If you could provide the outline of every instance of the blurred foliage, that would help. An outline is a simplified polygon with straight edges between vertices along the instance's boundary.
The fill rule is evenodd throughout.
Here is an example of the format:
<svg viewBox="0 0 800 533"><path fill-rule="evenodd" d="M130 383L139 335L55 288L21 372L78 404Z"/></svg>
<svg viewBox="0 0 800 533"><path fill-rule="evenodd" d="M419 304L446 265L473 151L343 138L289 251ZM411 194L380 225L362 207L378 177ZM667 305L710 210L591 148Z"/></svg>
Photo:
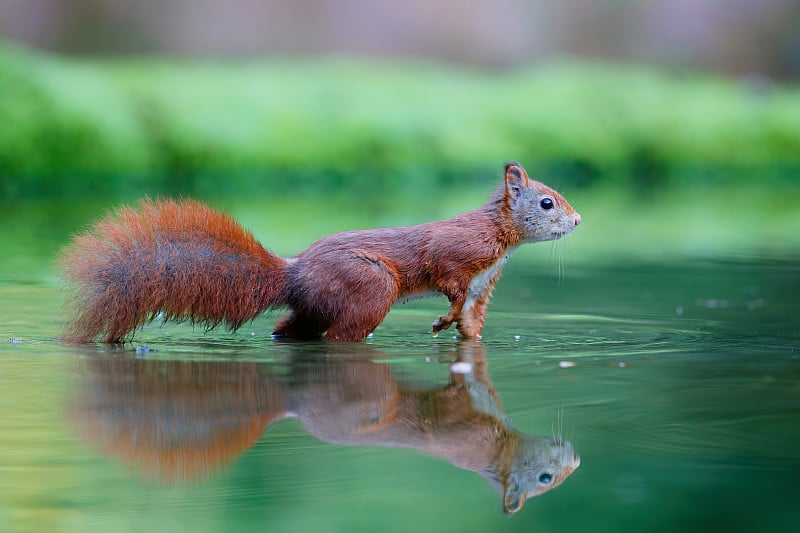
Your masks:
<svg viewBox="0 0 800 533"><path fill-rule="evenodd" d="M601 64L562 63L511 72L473 71L439 64L366 62L340 59L257 62L193 63L153 60L105 61L54 57L6 45L0 46L0 199L46 195L123 194L141 191L203 194L216 191L309 193L351 188L374 193L424 190L428 187L485 181L509 158L521 160L531 172L561 184L607 182L647 189L675 181L748 179L754 171L763 179L790 179L800 168L800 90L754 79L737 81L665 72L654 68Z"/></svg>

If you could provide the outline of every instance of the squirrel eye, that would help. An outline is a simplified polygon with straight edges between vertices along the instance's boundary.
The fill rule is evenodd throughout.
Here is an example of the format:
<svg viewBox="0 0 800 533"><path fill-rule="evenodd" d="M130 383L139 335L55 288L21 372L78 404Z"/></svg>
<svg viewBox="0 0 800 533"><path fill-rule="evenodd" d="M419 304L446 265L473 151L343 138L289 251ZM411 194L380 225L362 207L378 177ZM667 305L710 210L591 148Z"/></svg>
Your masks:
<svg viewBox="0 0 800 533"><path fill-rule="evenodd" d="M539 476L538 481L543 484L550 484L552 481L552 475L548 473L544 473Z"/></svg>
<svg viewBox="0 0 800 533"><path fill-rule="evenodd" d="M540 201L540 205L543 209L548 210L553 208L554 206L552 199L548 198L544 198Z"/></svg>

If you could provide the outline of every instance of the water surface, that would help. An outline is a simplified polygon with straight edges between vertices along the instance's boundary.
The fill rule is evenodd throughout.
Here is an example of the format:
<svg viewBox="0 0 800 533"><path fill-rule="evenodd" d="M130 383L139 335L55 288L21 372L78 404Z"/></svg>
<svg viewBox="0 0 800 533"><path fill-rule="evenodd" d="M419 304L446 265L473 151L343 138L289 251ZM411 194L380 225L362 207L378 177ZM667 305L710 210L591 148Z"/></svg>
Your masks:
<svg viewBox="0 0 800 533"><path fill-rule="evenodd" d="M505 530L568 531L673 530L790 531L797 525L796 481L800 473L800 321L796 299L800 285L800 261L728 257L666 264L638 263L603 268L572 267L560 284L552 270L512 259L498 286L481 343L462 342L446 332L434 339L428 333L431 321L447 307L443 299L423 300L396 307L371 339L357 346L275 342L267 335L277 315L267 315L233 333L172 324L148 326L125 348L65 346L57 342L61 296L52 282L0 285L0 450L0 523L9 531L207 531L263 529L273 531L396 531ZM477 437L487 426L505 435L570 442L581 464L560 486L528 500L514 516L504 515L501 490L479 466L491 462L492 443ZM398 428L393 415L416 408L416 427Z"/></svg>

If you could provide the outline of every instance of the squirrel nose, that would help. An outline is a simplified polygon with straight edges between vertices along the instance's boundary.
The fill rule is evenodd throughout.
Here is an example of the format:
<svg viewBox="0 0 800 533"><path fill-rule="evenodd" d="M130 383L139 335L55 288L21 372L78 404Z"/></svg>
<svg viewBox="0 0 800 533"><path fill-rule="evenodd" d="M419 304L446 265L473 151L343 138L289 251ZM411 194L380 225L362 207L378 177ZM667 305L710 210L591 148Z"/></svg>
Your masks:
<svg viewBox="0 0 800 533"><path fill-rule="evenodd" d="M574 221L574 225L577 226L581 223L581 218L580 214L576 213L575 216Z"/></svg>

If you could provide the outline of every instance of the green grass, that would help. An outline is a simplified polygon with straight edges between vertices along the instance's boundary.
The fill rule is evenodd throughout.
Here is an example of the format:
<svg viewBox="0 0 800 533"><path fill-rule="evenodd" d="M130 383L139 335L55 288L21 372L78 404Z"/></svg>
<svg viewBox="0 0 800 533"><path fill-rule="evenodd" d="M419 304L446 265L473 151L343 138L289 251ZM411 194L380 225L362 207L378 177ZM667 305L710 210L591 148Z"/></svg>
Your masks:
<svg viewBox="0 0 800 533"><path fill-rule="evenodd" d="M796 87L770 86L689 74L671 73L648 67L607 64L561 63L508 72L475 71L437 64L329 59L257 62L193 63L151 59L108 61L62 58L0 45L0 198L102 194L128 197L142 192L316 194L347 190L378 194L442 190L481 183L508 159L518 159L543 180L580 185L596 182L648 190L663 184L705 181L716 175L723 182L743 182L755 174L772 182L795 180L800 173L800 91Z"/></svg>
<svg viewBox="0 0 800 533"><path fill-rule="evenodd" d="M283 254L295 254L316 239L338 230L419 223L446 217L482 203L496 182L503 161L517 158L537 178L561 190L583 216L584 224L552 253L546 243L518 253L533 261L595 264L643 257L657 260L719 254L797 255L800 243L800 89L668 72L641 66L563 63L507 72L476 71L435 64L327 59L259 62L193 63L151 59L103 61L57 57L0 44L0 242L7 258L0 267L0 281L55 280L53 256L69 235L116 203L134 201L145 194L192 195L230 210L269 247Z"/></svg>

